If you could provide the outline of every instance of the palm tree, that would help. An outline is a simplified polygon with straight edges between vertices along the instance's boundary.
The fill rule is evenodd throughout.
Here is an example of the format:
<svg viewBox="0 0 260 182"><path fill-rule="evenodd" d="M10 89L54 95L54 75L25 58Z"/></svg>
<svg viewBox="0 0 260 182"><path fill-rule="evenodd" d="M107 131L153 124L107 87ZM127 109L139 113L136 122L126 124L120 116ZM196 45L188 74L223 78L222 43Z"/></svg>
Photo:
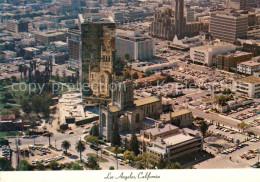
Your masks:
<svg viewBox="0 0 260 182"><path fill-rule="evenodd" d="M85 151L86 148L84 143L80 140L77 142L75 149L76 147L77 152L81 153L80 154L80 161L82 161L82 152Z"/></svg>
<svg viewBox="0 0 260 182"><path fill-rule="evenodd" d="M47 133L43 136L48 137L49 141L49 146L51 146L50 139L52 136L53 138L53 133L49 132Z"/></svg>
<svg viewBox="0 0 260 182"><path fill-rule="evenodd" d="M67 153L67 151L71 146L70 142L66 140L64 140L61 145L62 148L65 149L66 155Z"/></svg>

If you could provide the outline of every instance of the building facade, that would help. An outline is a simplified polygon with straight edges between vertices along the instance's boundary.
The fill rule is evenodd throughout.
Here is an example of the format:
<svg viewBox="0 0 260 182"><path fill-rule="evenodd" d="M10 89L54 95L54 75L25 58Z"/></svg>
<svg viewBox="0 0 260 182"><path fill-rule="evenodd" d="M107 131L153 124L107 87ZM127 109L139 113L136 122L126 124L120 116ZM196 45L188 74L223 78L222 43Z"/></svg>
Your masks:
<svg viewBox="0 0 260 182"><path fill-rule="evenodd" d="M15 33L26 32L28 32L28 21L24 20L11 20L7 21L7 30Z"/></svg>
<svg viewBox="0 0 260 182"><path fill-rule="evenodd" d="M104 97L109 98L111 95L110 91L109 86L112 80L113 66L115 59L115 54L116 50L115 43L115 36L116 26L114 21L112 17L103 14L95 13L91 13L87 14L79 14L80 30L81 34L80 51L80 72L82 84L87 84L91 89L94 96L100 97Z"/></svg>
<svg viewBox="0 0 260 182"><path fill-rule="evenodd" d="M182 128L191 126L193 122L192 119L192 112L190 110L186 109L183 109L175 112L171 112L170 115L171 122L175 124L174 125L179 127Z"/></svg>
<svg viewBox="0 0 260 182"><path fill-rule="evenodd" d="M116 35L116 44L117 56L122 57L124 58L127 53L131 59L140 60L144 60L152 58L155 54L155 43L152 38L147 37L139 34L140 33L134 32L128 32L125 34L120 33Z"/></svg>
<svg viewBox="0 0 260 182"><path fill-rule="evenodd" d="M260 77L252 76L248 76L250 77L246 77L239 79L235 80L234 85L234 91L244 96L251 98L259 98L260 96Z"/></svg>
<svg viewBox="0 0 260 182"><path fill-rule="evenodd" d="M215 55L226 53L231 51L235 51L236 47L230 44L224 44L222 45L204 46L195 47L190 49L190 57L192 61L196 62L209 66L211 66L215 64L213 61L213 56L217 56Z"/></svg>
<svg viewBox="0 0 260 182"><path fill-rule="evenodd" d="M242 62L237 65L237 71L241 72L242 73L253 75L254 73L259 71L260 69L260 62L248 61L244 62Z"/></svg>
<svg viewBox="0 0 260 182"><path fill-rule="evenodd" d="M70 68L74 69L78 69L79 67L79 63L80 51L79 53L80 45L80 30L78 29L68 29L68 43L69 59L69 64Z"/></svg>
<svg viewBox="0 0 260 182"><path fill-rule="evenodd" d="M243 38L247 37L248 23L248 15L238 13L233 10L228 10L228 11L212 13L211 15L210 26L210 32L213 37L213 38L228 42L233 43L238 39L236 38Z"/></svg>
<svg viewBox="0 0 260 182"><path fill-rule="evenodd" d="M216 59L217 59L217 68L221 70L230 71L232 68L232 70L236 70L237 66L237 64L242 62L250 60L253 56L252 53L243 52L239 51L235 51L237 52L230 52L226 54L222 54L218 55Z"/></svg>

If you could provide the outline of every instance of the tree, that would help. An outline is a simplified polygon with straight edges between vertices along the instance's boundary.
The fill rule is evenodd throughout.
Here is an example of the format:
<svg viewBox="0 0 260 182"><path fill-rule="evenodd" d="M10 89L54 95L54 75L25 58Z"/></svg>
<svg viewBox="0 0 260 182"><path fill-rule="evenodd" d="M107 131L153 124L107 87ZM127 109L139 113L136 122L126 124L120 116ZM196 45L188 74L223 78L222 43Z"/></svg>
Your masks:
<svg viewBox="0 0 260 182"><path fill-rule="evenodd" d="M132 78L131 77L131 75L129 71L125 71L123 76L124 80Z"/></svg>
<svg viewBox="0 0 260 182"><path fill-rule="evenodd" d="M22 171L27 171L32 170L32 166L30 165L29 164L26 160L21 160L19 163L17 170Z"/></svg>
<svg viewBox="0 0 260 182"><path fill-rule="evenodd" d="M117 168L118 171L118 155L120 152L119 147L116 145L113 149L112 147L112 152L116 154Z"/></svg>
<svg viewBox="0 0 260 182"><path fill-rule="evenodd" d="M116 120L115 122L114 120L113 125L111 136L111 146L116 146L116 145L120 146L121 140L121 138L119 133L118 124Z"/></svg>
<svg viewBox="0 0 260 182"><path fill-rule="evenodd" d="M73 163L72 168L70 169L75 170L83 170L83 167L81 166L77 163Z"/></svg>
<svg viewBox="0 0 260 182"><path fill-rule="evenodd" d="M13 171L14 170L12 166L11 167L11 162L7 159L2 157L1 159L0 157L0 171Z"/></svg>
<svg viewBox="0 0 260 182"><path fill-rule="evenodd" d="M49 145L50 147L51 145L50 138L53 137L53 133L49 132L47 133L43 136L48 137Z"/></svg>
<svg viewBox="0 0 260 182"><path fill-rule="evenodd" d="M135 160L135 155L133 151L128 151L127 149L124 153L124 155L123 155L125 159L128 159L130 163L133 163L131 162Z"/></svg>
<svg viewBox="0 0 260 182"><path fill-rule="evenodd" d="M29 103L26 99L23 99L21 102L21 107L24 113L25 112L27 114L29 114L30 113L32 109L31 110L31 105Z"/></svg>
<svg viewBox="0 0 260 182"><path fill-rule="evenodd" d="M0 138L0 147L4 145L9 145L9 141L8 140L4 138Z"/></svg>
<svg viewBox="0 0 260 182"><path fill-rule="evenodd" d="M181 163L175 162L173 163L171 163L167 164L166 169L183 169L183 167L179 164Z"/></svg>
<svg viewBox="0 0 260 182"><path fill-rule="evenodd" d="M166 83L173 82L174 82L174 78L169 75L166 75L166 81L165 79Z"/></svg>
<svg viewBox="0 0 260 182"><path fill-rule="evenodd" d="M89 135L89 136L86 137L86 141L90 143L92 144L90 145L93 145L97 147L97 150L98 148L99 142L98 137ZM98 158L98 149L97 151L96 149L97 155Z"/></svg>
<svg viewBox="0 0 260 182"><path fill-rule="evenodd" d="M129 143L129 150L134 152L135 156L136 156L140 153L139 148L139 144L136 136L134 130L133 130L130 142Z"/></svg>
<svg viewBox="0 0 260 182"><path fill-rule="evenodd" d="M80 154L80 160L82 163L82 152L86 150L85 144L80 140L77 142L75 149L76 147L77 152L81 153Z"/></svg>
<svg viewBox="0 0 260 182"><path fill-rule="evenodd" d="M100 125L97 124L93 125L89 133L90 135L98 137L99 135L99 126Z"/></svg>
<svg viewBox="0 0 260 182"><path fill-rule="evenodd" d="M110 166L109 169L110 170L114 170L115 169L114 166Z"/></svg>
<svg viewBox="0 0 260 182"><path fill-rule="evenodd" d="M70 142L66 140L64 140L61 145L61 146L65 151L67 155L67 151L71 146Z"/></svg>
<svg viewBox="0 0 260 182"><path fill-rule="evenodd" d="M43 164L39 162L37 162L35 167L37 171L38 170L41 171L45 169L43 168L45 168Z"/></svg>
<svg viewBox="0 0 260 182"><path fill-rule="evenodd" d="M231 94L232 93L230 89L229 88L225 88L222 93L222 94L227 95Z"/></svg>
<svg viewBox="0 0 260 182"><path fill-rule="evenodd" d="M250 127L245 121L241 121L241 122L237 124L238 128L242 129L243 133L244 131L244 130L249 128Z"/></svg>
<svg viewBox="0 0 260 182"><path fill-rule="evenodd" d="M199 124L199 129L203 137L203 141L204 140L204 136L205 137L208 130L209 126L206 121L202 120L204 121L200 121Z"/></svg>
<svg viewBox="0 0 260 182"><path fill-rule="evenodd" d="M228 101L228 98L224 95L218 95L220 96L216 96L215 103L219 104L217 105L225 106L227 101Z"/></svg>
<svg viewBox="0 0 260 182"><path fill-rule="evenodd" d="M141 167L143 167L143 169L155 169L156 165L157 165L156 160L157 162L158 158L155 154L151 153L143 152L142 155L138 155L136 159Z"/></svg>
<svg viewBox="0 0 260 182"><path fill-rule="evenodd" d="M58 170L59 168L59 164L56 162L58 161L52 160L49 165L50 169L53 170Z"/></svg>
<svg viewBox="0 0 260 182"><path fill-rule="evenodd" d="M20 77L22 80L22 77L24 65L21 65L21 63L18 67L18 72L20 72Z"/></svg>
<svg viewBox="0 0 260 182"><path fill-rule="evenodd" d="M133 79L138 79L139 77L137 72L136 72L132 75L133 77Z"/></svg>
<svg viewBox="0 0 260 182"><path fill-rule="evenodd" d="M125 59L128 60L130 59L130 55L129 54L125 54Z"/></svg>
<svg viewBox="0 0 260 182"><path fill-rule="evenodd" d="M49 103L45 103L43 104L41 109L44 116L47 120L49 119L51 111L50 112L50 107Z"/></svg>
<svg viewBox="0 0 260 182"><path fill-rule="evenodd" d="M43 102L43 98L39 95L35 95L34 97L33 95L32 101L32 105L31 103L32 109L33 111L38 114L41 110L41 107L38 106L42 106Z"/></svg>
<svg viewBox="0 0 260 182"><path fill-rule="evenodd" d="M167 165L167 161L162 157L161 157L157 165L157 168L160 169L165 169Z"/></svg>
<svg viewBox="0 0 260 182"><path fill-rule="evenodd" d="M96 160L93 156L89 156L88 158L87 165L89 168L96 170L100 169L100 168Z"/></svg>

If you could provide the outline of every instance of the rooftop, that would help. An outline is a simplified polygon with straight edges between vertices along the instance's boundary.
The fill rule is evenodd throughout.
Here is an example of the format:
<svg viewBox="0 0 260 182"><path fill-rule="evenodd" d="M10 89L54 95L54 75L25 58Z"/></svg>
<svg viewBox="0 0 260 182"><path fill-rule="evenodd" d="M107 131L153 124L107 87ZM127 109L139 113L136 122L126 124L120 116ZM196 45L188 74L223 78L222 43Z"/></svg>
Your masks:
<svg viewBox="0 0 260 182"><path fill-rule="evenodd" d="M113 18L111 18L113 17L105 14L99 13L87 13L85 14L79 14L79 20L81 24L94 23L98 24L105 23L115 23Z"/></svg>
<svg viewBox="0 0 260 182"><path fill-rule="evenodd" d="M151 103L157 102L160 101L160 98L156 96L150 96L152 97L148 97L133 101L135 102L133 103L137 106L140 106L145 105Z"/></svg>
<svg viewBox="0 0 260 182"><path fill-rule="evenodd" d="M235 80L238 81L243 82L255 84L253 83L260 83L260 77L252 76L247 76L249 77L245 77L240 79Z"/></svg>
<svg viewBox="0 0 260 182"><path fill-rule="evenodd" d="M180 116L186 114L191 113L191 111L187 109L182 109L184 110L181 110L174 112L171 113L171 117L175 117Z"/></svg>
<svg viewBox="0 0 260 182"><path fill-rule="evenodd" d="M179 128L173 125L169 124L166 124L162 127L157 127L151 128L146 130L146 132L153 134L151 135L156 135L166 132L173 130L179 130Z"/></svg>
<svg viewBox="0 0 260 182"><path fill-rule="evenodd" d="M249 61L238 63L241 64L249 66L256 66L260 65L260 62Z"/></svg>
<svg viewBox="0 0 260 182"><path fill-rule="evenodd" d="M185 142L188 140L194 139L195 138L189 135L180 133L181 134L174 135L163 139L167 146L171 145L175 145L180 143Z"/></svg>

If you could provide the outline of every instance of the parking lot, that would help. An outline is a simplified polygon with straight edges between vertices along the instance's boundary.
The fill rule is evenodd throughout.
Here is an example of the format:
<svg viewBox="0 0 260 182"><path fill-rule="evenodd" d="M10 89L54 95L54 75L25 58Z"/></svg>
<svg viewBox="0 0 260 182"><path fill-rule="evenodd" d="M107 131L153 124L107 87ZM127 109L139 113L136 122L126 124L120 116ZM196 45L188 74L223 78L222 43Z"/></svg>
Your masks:
<svg viewBox="0 0 260 182"><path fill-rule="evenodd" d="M43 146L39 146L29 145L29 147L20 150L22 156L24 156L24 159L28 160L29 163L33 165L34 165L38 162L43 163L41 164L47 165L53 160L64 163L64 162L68 162L72 161L68 158L62 155L62 151L58 151L52 150L47 147Z"/></svg>

